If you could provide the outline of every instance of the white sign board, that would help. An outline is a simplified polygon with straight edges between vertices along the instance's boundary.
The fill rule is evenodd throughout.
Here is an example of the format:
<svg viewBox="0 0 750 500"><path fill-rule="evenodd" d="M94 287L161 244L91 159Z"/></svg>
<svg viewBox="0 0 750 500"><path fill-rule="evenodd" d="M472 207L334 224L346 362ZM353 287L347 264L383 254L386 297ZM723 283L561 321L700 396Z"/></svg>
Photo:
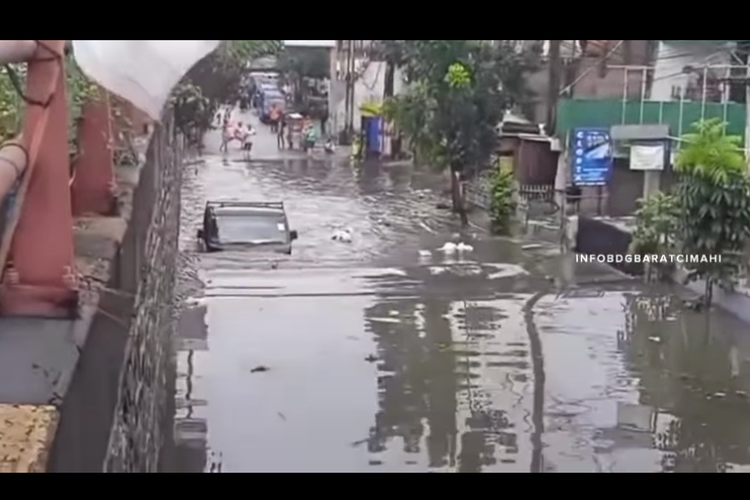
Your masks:
<svg viewBox="0 0 750 500"><path fill-rule="evenodd" d="M665 164L665 149L662 143L657 145L633 145L630 149L630 169L638 171L660 171L664 170Z"/></svg>

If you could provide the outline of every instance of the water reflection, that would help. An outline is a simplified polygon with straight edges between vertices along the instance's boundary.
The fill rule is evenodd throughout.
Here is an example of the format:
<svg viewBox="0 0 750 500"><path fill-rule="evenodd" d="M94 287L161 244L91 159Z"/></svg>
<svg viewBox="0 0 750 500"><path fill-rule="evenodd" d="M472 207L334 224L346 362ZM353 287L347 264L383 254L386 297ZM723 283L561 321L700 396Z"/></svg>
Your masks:
<svg viewBox="0 0 750 500"><path fill-rule="evenodd" d="M643 373L641 400L659 409L661 425L655 436L656 446L663 454L661 464L663 472L726 472L734 467L750 465L750 409L747 398L748 370L739 360L750 353L736 344L740 339L731 334L746 334L747 326L732 317L719 313L708 315L679 310L679 300L656 296L629 298L631 321L638 339L648 338L648 344L630 352L630 357Z"/></svg>
<svg viewBox="0 0 750 500"><path fill-rule="evenodd" d="M414 465L420 462L420 457L408 457L426 451L430 468L437 468L455 465L456 422L455 358L449 350L452 342L450 325L443 316L447 313L444 305L434 301L423 305L415 301L403 300L392 302L382 302L367 309L365 313L369 328L374 336L382 363L378 380L379 410L375 417L375 425L370 429L369 451L374 454L383 454L393 439L399 439L401 448L406 456L405 464ZM397 317L407 318L407 322L390 322L383 319Z"/></svg>
<svg viewBox="0 0 750 500"><path fill-rule="evenodd" d="M485 287L469 285L482 283L486 276L460 272L460 265L457 270L434 274L415 269L408 272L413 280L418 273L424 290L415 289L415 299L383 300L364 311L368 329L375 338L380 359L378 383L379 409L367 443L372 465L411 465L417 469L446 472L528 471L532 455L528 437L533 426L531 415L533 408L532 384L533 378L529 354L529 345L522 312L526 296L510 296L501 300L482 298L488 292ZM451 292L443 296L434 292L441 289ZM466 300L462 299L457 292L465 292Z"/></svg>
<svg viewBox="0 0 750 500"><path fill-rule="evenodd" d="M746 340L747 326L719 311L708 315L683 310L682 303L671 290L666 293L608 292L596 298L547 298L541 319L549 384L546 405L545 457L555 471L663 472L725 472L746 467L750 459L750 408L747 400L748 372L745 360L750 353Z"/></svg>
<svg viewBox="0 0 750 500"><path fill-rule="evenodd" d="M189 473L201 473L217 467L213 460L209 464L207 439L208 429L207 419L200 412L207 404L206 400L201 398L200 387L196 387L201 377L196 372L196 357L208 351L207 339L208 333L205 319L206 306L184 310L180 319L177 359L177 379L175 399L174 444L174 466L177 471Z"/></svg>

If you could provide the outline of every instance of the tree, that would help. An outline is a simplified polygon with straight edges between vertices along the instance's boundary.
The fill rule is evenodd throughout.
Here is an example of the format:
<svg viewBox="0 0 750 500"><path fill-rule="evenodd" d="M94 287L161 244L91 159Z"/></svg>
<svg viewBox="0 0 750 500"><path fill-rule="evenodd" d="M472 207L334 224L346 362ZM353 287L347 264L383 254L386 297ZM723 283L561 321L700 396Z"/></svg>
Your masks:
<svg viewBox="0 0 750 500"><path fill-rule="evenodd" d="M386 108L390 116L410 140L414 154L440 168L450 168L451 172L454 211L460 215L465 225L468 221L460 190L460 178L465 168L471 166L477 167L489 164L497 145L497 128L507 110L526 101L530 96L525 84L525 74L534 67L535 59L533 52L519 52L509 44L491 44L477 40L406 40L388 42L386 52L394 61L400 61L409 86L405 94L393 98Z"/></svg>
<svg viewBox="0 0 750 500"><path fill-rule="evenodd" d="M639 207L636 213L636 225L631 246L632 251L636 254L645 255L666 255L675 253L675 237L678 231L678 225L680 218L680 202L673 193L660 192L647 199L639 200ZM674 266L672 262L646 266L646 277L649 282L653 278L658 280L671 279L674 273Z"/></svg>
<svg viewBox="0 0 750 500"><path fill-rule="evenodd" d="M171 102L174 110L176 127L195 145L199 145L204 133L210 129L214 117L220 106L235 103L241 98L243 76L247 73L251 62L255 59L278 54L282 47L281 40L227 40L215 51L197 63L188 73L173 93Z"/></svg>
<svg viewBox="0 0 750 500"><path fill-rule="evenodd" d="M384 80L384 99L388 99L393 97L395 93L395 79L396 69L405 65L406 61L404 51L406 40L381 40L380 49L384 60L386 64L386 68Z"/></svg>
<svg viewBox="0 0 750 500"><path fill-rule="evenodd" d="M706 280L705 299L708 305L712 301L714 284L731 289L740 272L745 268L746 244L750 231L750 181L741 147L741 137L725 135L725 125L719 120L701 121L694 126L695 133L685 135L676 162L676 169L680 176L676 191L680 207L681 219L679 225L678 240L683 254L720 257L720 262L713 262L708 259L686 265L689 281Z"/></svg>
<svg viewBox="0 0 750 500"><path fill-rule="evenodd" d="M323 95L316 86L310 86L306 79L323 80L330 77L331 65L329 49L299 47L301 48L287 48L278 56L277 68L284 73L286 82L292 87L295 109L305 113L314 118L323 120L327 118L329 113L327 96Z"/></svg>

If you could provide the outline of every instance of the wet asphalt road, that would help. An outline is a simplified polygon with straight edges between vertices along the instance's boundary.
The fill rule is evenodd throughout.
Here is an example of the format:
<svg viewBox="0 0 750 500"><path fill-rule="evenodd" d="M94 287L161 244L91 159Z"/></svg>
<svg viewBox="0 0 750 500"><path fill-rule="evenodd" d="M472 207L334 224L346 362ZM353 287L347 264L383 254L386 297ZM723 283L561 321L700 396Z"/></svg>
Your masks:
<svg viewBox="0 0 750 500"><path fill-rule="evenodd" d="M605 269L577 267L548 247L532 248L470 232L460 237L476 248L463 259L419 256L418 249L434 250L457 235L454 221L435 207L436 195L424 190L441 185L429 175L418 175L405 167L351 167L347 159L276 152L275 141L260 127L252 162L243 161L241 153L208 156L205 164L191 167L184 194L183 258L186 278L182 291L204 298L183 314L179 349L175 432L177 469L183 472L677 472L746 471L750 462L749 333L745 326L723 315L711 315L708 328L703 315L683 310L675 289L645 291ZM194 234L206 199L234 198L286 201L290 223L301 235L290 258L274 259L246 254L195 256ZM344 245L330 240L332 232L345 226L353 230L354 242Z"/></svg>

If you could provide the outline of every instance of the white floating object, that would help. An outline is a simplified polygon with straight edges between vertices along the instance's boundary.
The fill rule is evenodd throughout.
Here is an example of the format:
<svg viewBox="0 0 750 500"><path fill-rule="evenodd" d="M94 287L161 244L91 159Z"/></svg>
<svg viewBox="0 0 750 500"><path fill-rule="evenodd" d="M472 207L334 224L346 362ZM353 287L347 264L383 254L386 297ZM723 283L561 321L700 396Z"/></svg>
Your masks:
<svg viewBox="0 0 750 500"><path fill-rule="evenodd" d="M419 250L419 256L421 257L428 258L432 256L432 254L430 251L426 250Z"/></svg>
<svg viewBox="0 0 750 500"><path fill-rule="evenodd" d="M347 243L351 243L352 239L351 230L349 229L340 230L335 232L332 238L335 242L336 241Z"/></svg>
<svg viewBox="0 0 750 500"><path fill-rule="evenodd" d="M172 90L187 72L200 60L218 47L221 41L217 40L72 40L75 61L84 73L107 90L129 101L135 106L145 112L154 120L158 120Z"/></svg>
<svg viewBox="0 0 750 500"><path fill-rule="evenodd" d="M381 323L385 323L398 324L403 323L401 319L389 317L385 318L377 317L372 317L374 318L369 318L369 321L374 322Z"/></svg>
<svg viewBox="0 0 750 500"><path fill-rule="evenodd" d="M662 339L658 337L649 337L649 340L655 343L661 343L662 341Z"/></svg>
<svg viewBox="0 0 750 500"><path fill-rule="evenodd" d="M456 244L451 242L446 242L439 250L447 255L451 255L455 254L457 250L457 246Z"/></svg>
<svg viewBox="0 0 750 500"><path fill-rule="evenodd" d="M473 246L461 242L456 246L456 250L460 253L470 253L474 251L474 250Z"/></svg>

